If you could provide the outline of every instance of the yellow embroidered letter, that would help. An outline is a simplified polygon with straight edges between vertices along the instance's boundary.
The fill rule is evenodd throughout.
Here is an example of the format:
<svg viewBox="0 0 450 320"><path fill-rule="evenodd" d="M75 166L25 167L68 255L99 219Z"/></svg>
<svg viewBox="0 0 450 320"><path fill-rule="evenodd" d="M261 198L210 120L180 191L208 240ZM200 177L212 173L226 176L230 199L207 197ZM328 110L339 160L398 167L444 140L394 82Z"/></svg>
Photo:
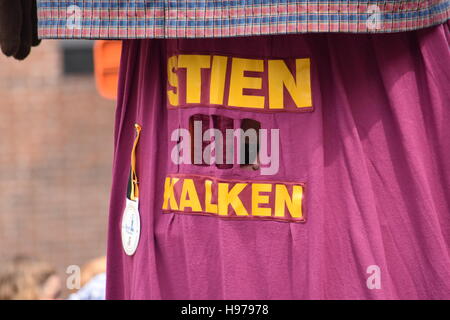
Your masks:
<svg viewBox="0 0 450 320"><path fill-rule="evenodd" d="M167 96L168 94L168 99L169 103L173 106L178 106L179 102L178 97L178 76L175 72L177 67L177 56L173 56L168 59L167 67L168 77L168 83L175 89L168 89Z"/></svg>
<svg viewBox="0 0 450 320"><path fill-rule="evenodd" d="M211 203L212 197L212 181L210 180L205 180L205 211L209 213L212 213L217 214L218 211L217 204L213 204Z"/></svg>
<svg viewBox="0 0 450 320"><path fill-rule="evenodd" d="M284 87L286 87L297 107L298 108L312 107L311 87L310 78L310 58L305 58L303 59L296 59L296 76L295 80L288 68L283 60L268 60L269 80L269 109L280 109L284 108Z"/></svg>
<svg viewBox="0 0 450 320"><path fill-rule="evenodd" d="M262 89L262 78L258 77L247 77L244 75L244 71L264 72L264 64L263 60L250 59L234 58L232 60L232 66L228 104L231 106L253 108L264 108L265 96L247 95L243 95L243 89Z"/></svg>
<svg viewBox="0 0 450 320"><path fill-rule="evenodd" d="M269 208L263 208L259 207L259 204L269 204L269 196L265 195L260 195L260 192L271 192L272 188L272 184L262 183L253 183L252 186L252 215L257 216L271 216L271 209Z"/></svg>
<svg viewBox="0 0 450 320"><path fill-rule="evenodd" d="M285 185L278 184L276 185L275 208L275 217L279 217L284 218L285 216L285 205L288 209L291 217L299 219L303 217L302 209L303 187L299 185L293 185L292 198L291 198Z"/></svg>
<svg viewBox="0 0 450 320"><path fill-rule="evenodd" d="M210 68L210 63L211 57L208 55L180 55L178 58L178 68L186 68L186 103L201 103L201 90L202 84L201 69Z"/></svg>
<svg viewBox="0 0 450 320"><path fill-rule="evenodd" d="M165 181L164 192L164 197L163 208L164 210L168 210L169 201L170 199L170 209L174 210L178 210L178 206L175 198L174 189L175 184L179 181L179 178L174 178L166 177Z"/></svg>
<svg viewBox="0 0 450 320"><path fill-rule="evenodd" d="M186 207L190 207L194 212L200 212L203 210L202 209L198 196L193 179L184 179L183 184L182 190L180 198L180 210L183 211Z"/></svg>
<svg viewBox="0 0 450 320"><path fill-rule="evenodd" d="M224 216L228 215L228 208L230 204L235 211L236 215L241 216L247 216L248 213L238 195L247 185L246 183L236 183L233 188L229 192L229 183L219 183L218 198L218 210L219 214Z"/></svg>
<svg viewBox="0 0 450 320"><path fill-rule="evenodd" d="M226 76L227 66L228 57L222 56L213 56L212 66L211 70L210 89L210 104L223 104L224 93Z"/></svg>

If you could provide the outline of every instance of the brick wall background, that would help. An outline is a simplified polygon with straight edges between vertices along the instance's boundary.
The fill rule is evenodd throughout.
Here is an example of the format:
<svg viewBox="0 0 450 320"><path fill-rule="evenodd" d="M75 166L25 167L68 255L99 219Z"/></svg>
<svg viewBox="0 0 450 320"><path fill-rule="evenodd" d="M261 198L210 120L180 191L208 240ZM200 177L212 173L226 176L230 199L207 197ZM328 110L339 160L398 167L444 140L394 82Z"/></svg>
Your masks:
<svg viewBox="0 0 450 320"><path fill-rule="evenodd" d="M62 71L62 52L57 41L47 40L33 50L29 58L21 63L0 55L0 262L18 254L29 254L39 257L56 265L63 276L67 266L74 264L81 265L90 259L105 254L112 158L114 103L99 96L92 75L78 76L65 76Z"/></svg>

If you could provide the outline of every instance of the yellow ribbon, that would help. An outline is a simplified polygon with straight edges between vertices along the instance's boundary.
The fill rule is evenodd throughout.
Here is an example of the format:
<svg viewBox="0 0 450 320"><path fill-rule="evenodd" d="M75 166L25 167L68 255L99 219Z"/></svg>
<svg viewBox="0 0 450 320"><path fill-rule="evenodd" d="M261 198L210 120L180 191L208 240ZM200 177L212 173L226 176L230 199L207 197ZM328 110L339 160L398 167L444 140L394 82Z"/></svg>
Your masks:
<svg viewBox="0 0 450 320"><path fill-rule="evenodd" d="M139 198L139 194L138 179L136 171L136 151L137 145L139 141L141 129L142 129L140 125L139 124L135 124L136 134L132 151L131 158L131 177L132 181L131 186L131 192L130 196L131 200L136 200Z"/></svg>

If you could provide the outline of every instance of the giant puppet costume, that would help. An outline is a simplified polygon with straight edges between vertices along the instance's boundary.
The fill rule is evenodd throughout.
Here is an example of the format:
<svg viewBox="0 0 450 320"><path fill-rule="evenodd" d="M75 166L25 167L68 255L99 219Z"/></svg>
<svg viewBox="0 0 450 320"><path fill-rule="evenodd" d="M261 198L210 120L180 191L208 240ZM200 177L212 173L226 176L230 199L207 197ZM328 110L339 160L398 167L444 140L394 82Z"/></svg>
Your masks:
<svg viewBox="0 0 450 320"><path fill-rule="evenodd" d="M194 1L186 0L152 1L90 1L74 2L70 9L65 1L38 1L39 30L41 38L124 38L116 118L114 166L109 225L107 298L115 299L450 299L450 104L449 1L312 1L308 0L250 1Z"/></svg>

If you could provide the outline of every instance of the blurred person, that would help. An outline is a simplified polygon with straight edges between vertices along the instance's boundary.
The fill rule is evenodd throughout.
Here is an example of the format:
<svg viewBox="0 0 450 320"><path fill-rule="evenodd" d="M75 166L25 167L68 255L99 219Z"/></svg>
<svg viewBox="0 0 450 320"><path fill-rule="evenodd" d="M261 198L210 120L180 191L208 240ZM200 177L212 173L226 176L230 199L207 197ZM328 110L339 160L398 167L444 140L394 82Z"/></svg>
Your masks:
<svg viewBox="0 0 450 320"><path fill-rule="evenodd" d="M1 268L0 275L0 300L55 300L60 297L62 288L61 280L55 268L48 263L33 257L23 256L17 256L9 261Z"/></svg>
<svg viewBox="0 0 450 320"><path fill-rule="evenodd" d="M450 119L448 89L449 48L449 1L330 1L333 10L312 0L297 0L288 8L283 0L266 4L229 6L227 1L217 1L218 7L205 9L203 2L185 1L189 8L165 7L158 2L147 0L137 19L134 6L118 7L119 1L111 1L100 9L100 15L92 15L92 8L100 4L100 0L79 2L73 15L80 24L54 22L66 19L69 8L60 1L39 1L41 38L124 38L116 122L114 170L109 229L107 298L115 299L441 299L450 297L449 238L447 183L450 178L448 162L441 160L448 155L448 132L442 124ZM198 112L241 120L251 117L264 127L281 129L281 171L269 178L278 185L263 184L267 191L281 184L280 190L287 190L294 182L297 192L288 199L298 210L276 210L277 201L270 204L278 214L258 207L258 199L250 204L250 194L259 195L260 190L248 190L259 179L260 172L233 170L227 172L215 167L170 163L167 132L172 132ZM221 186L223 197L204 209L198 201L196 184L201 194L221 194L216 190ZM221 19L211 19L216 9L227 14ZM252 19L236 19L238 14L253 12ZM202 81L202 69L206 69L210 82ZM387 270L381 287L380 270ZM247 195L242 200L238 196L244 187ZM284 100L286 86L291 97ZM190 16L193 10L206 13ZM259 74L244 76L245 71ZM309 190L303 197L303 185ZM235 193L229 195L230 183Z"/></svg>
<svg viewBox="0 0 450 320"><path fill-rule="evenodd" d="M88 261L87 263L82 266L81 271L81 282L80 280L81 286L83 286L87 284L87 283L97 276L101 274L106 273L106 256L101 256Z"/></svg>
<svg viewBox="0 0 450 320"><path fill-rule="evenodd" d="M89 261L81 269L81 279L80 281L81 289L75 293L71 294L68 298L70 300L105 300L106 286L106 257L102 256Z"/></svg>
<svg viewBox="0 0 450 320"><path fill-rule="evenodd" d="M106 273L102 273L97 275L92 278L83 286L75 293L71 294L68 298L68 300L105 300L106 292Z"/></svg>

